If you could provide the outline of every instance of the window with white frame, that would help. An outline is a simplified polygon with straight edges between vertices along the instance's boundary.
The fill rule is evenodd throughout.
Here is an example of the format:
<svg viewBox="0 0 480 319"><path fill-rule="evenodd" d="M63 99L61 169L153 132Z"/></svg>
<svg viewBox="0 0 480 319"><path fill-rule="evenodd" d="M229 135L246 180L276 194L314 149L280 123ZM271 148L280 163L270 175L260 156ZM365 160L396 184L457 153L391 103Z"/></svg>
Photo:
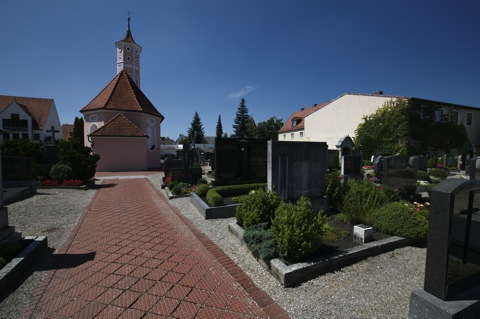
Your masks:
<svg viewBox="0 0 480 319"><path fill-rule="evenodd" d="M459 116L458 111L451 111L450 115L450 119L453 124L458 124L458 120Z"/></svg>
<svg viewBox="0 0 480 319"><path fill-rule="evenodd" d="M303 138L304 132L302 131L303 132L299 132L299 136L302 140Z"/></svg>
<svg viewBox="0 0 480 319"><path fill-rule="evenodd" d="M294 133L291 133L290 137L292 141L294 138Z"/></svg>
<svg viewBox="0 0 480 319"><path fill-rule="evenodd" d="M286 134L284 132L283 136L283 140L286 140Z"/></svg>
<svg viewBox="0 0 480 319"><path fill-rule="evenodd" d="M438 108L435 112L435 119L436 123L439 123L443 121L443 110L439 109Z"/></svg>
<svg viewBox="0 0 480 319"><path fill-rule="evenodd" d="M471 126L473 121L473 114L471 113L467 113L466 120L466 125Z"/></svg>

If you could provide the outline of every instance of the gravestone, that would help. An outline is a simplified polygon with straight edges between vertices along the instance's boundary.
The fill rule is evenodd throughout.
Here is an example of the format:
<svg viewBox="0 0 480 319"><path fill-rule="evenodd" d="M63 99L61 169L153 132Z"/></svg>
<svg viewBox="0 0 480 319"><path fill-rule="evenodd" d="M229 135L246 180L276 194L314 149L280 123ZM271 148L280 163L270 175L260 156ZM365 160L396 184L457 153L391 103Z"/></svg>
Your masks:
<svg viewBox="0 0 480 319"><path fill-rule="evenodd" d="M328 209L325 196L326 192L326 174L328 166L328 148L326 143L322 142L298 142L268 141L268 179L267 183L269 190L274 189L285 201L296 201L303 195L310 198L315 209Z"/></svg>
<svg viewBox="0 0 480 319"><path fill-rule="evenodd" d="M480 318L480 220L478 204L478 198L480 194L480 181L452 178L441 182L432 189L427 247L424 288L415 290L412 294L410 300L409 318L423 319L430 318Z"/></svg>
<svg viewBox="0 0 480 319"><path fill-rule="evenodd" d="M350 179L355 179L359 180L363 179L363 176L361 172L362 168L362 157L359 155L344 155L342 157L341 174L344 178L344 182L346 182Z"/></svg>
<svg viewBox="0 0 480 319"><path fill-rule="evenodd" d="M214 185L241 183L266 182L267 178L267 141L264 139L247 139L225 138L217 138L215 141L215 178Z"/></svg>
<svg viewBox="0 0 480 319"><path fill-rule="evenodd" d="M414 196L416 190L417 180L417 169L409 164L409 157L401 155L384 157L383 158L383 169L382 184L387 185L399 191L399 192L403 198L414 199L410 196Z"/></svg>
<svg viewBox="0 0 480 319"><path fill-rule="evenodd" d="M418 172L418 170L423 171L427 171L427 158L424 156L411 156L409 159L409 163L411 167L416 168Z"/></svg>

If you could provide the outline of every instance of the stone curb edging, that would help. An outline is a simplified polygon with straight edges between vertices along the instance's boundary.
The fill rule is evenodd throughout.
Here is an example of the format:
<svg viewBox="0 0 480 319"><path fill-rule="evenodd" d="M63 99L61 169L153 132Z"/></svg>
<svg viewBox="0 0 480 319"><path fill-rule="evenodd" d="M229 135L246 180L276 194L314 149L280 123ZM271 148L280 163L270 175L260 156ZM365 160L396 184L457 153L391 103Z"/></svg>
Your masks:
<svg viewBox="0 0 480 319"><path fill-rule="evenodd" d="M228 218L236 216L236 207L242 204L235 204L216 207L211 207L206 204L194 191L190 195L190 201L193 205L204 217L206 219Z"/></svg>
<svg viewBox="0 0 480 319"><path fill-rule="evenodd" d="M291 287L302 283L326 273L343 267L348 266L365 259L369 257L375 256L395 249L404 247L409 245L410 241L402 237L393 236L384 239L368 243L348 249L346 251L334 253L324 256L318 258L309 262L292 264L287 266L284 262L279 259L272 259L269 264L261 259L257 261L268 271L285 287ZM247 245L243 239L244 230L235 222L228 225L229 232L238 239L240 240L243 245Z"/></svg>
<svg viewBox="0 0 480 319"><path fill-rule="evenodd" d="M23 239L28 240L34 240L25 248L11 261L0 270L0 291L4 290L18 277L27 269L34 259L38 257L44 249L45 250L48 246L48 240L46 236L28 236Z"/></svg>
<svg viewBox="0 0 480 319"><path fill-rule="evenodd" d="M288 313L282 308L265 292L256 286L252 280L238 265L234 263L228 255L221 249L189 219L181 214L176 207L172 206L167 200L166 202L172 210L185 224L205 247L215 258L218 262L224 266L227 271L242 287L248 294L262 309L269 318L284 319L288 319L289 317ZM156 190L155 186L147 179L147 180L155 191L161 196L164 196L160 191Z"/></svg>

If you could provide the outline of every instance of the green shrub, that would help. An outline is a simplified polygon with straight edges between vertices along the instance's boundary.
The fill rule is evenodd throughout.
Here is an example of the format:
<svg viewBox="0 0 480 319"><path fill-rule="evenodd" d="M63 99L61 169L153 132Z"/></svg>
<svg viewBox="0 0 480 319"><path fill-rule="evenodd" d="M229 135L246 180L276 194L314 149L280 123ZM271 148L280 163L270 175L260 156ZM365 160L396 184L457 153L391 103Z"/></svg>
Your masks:
<svg viewBox="0 0 480 319"><path fill-rule="evenodd" d="M443 180L447 178L448 174L448 172L442 169L434 168L435 169L431 169L429 173L432 177Z"/></svg>
<svg viewBox="0 0 480 319"><path fill-rule="evenodd" d="M348 190L348 185L342 182L340 174L338 170L333 170L327 174L327 197L329 201L330 210L335 212L340 210L341 204L343 201L343 199Z"/></svg>
<svg viewBox="0 0 480 319"><path fill-rule="evenodd" d="M172 180L168 183L168 188L171 190L177 186L178 185L178 181Z"/></svg>
<svg viewBox="0 0 480 319"><path fill-rule="evenodd" d="M270 224L275 211L282 201L275 191L268 191L265 187L257 190L253 190L246 196L242 198L241 205L236 207L236 215L237 223L246 229L252 225L265 222Z"/></svg>
<svg viewBox="0 0 480 319"><path fill-rule="evenodd" d="M429 176L428 172L420 170L417 173L417 180L424 181L428 181L430 180L430 176Z"/></svg>
<svg viewBox="0 0 480 319"><path fill-rule="evenodd" d="M348 190L344 197L341 207L341 211L347 218L350 224L354 225L357 224L367 224L371 213L375 210L380 207L388 201L387 195L375 184L369 181L364 181L348 180Z"/></svg>
<svg viewBox="0 0 480 319"><path fill-rule="evenodd" d="M384 194L386 195L387 199L386 203L387 202L391 202L400 201L401 199L401 197L398 191L397 191L392 187L388 185L382 185L381 189Z"/></svg>
<svg viewBox="0 0 480 319"><path fill-rule="evenodd" d="M174 186L171 190L172 194L176 195L180 195L182 193L182 189L178 184Z"/></svg>
<svg viewBox="0 0 480 319"><path fill-rule="evenodd" d="M203 197L206 196L207 193L209 189L209 186L206 184L199 184L197 187L197 191L196 191L198 195Z"/></svg>
<svg viewBox="0 0 480 319"><path fill-rule="evenodd" d="M259 189L267 187L265 183L256 183L254 184L249 184L233 185L216 187L216 191L223 197L238 196L244 195L249 193L250 191Z"/></svg>
<svg viewBox="0 0 480 319"><path fill-rule="evenodd" d="M73 169L69 166L65 164L56 164L50 169L49 176L51 179L56 181L60 183L64 181L64 180L73 179Z"/></svg>
<svg viewBox="0 0 480 319"><path fill-rule="evenodd" d="M206 198L207 204L212 207L222 206L224 205L223 198L216 190L217 189L213 188L207 191Z"/></svg>
<svg viewBox="0 0 480 319"><path fill-rule="evenodd" d="M310 200L303 195L295 204L289 203L282 203L275 212L275 216L272 221L272 225L271 229L274 237L278 245L280 253L284 258L290 261L297 261L303 259L316 251L320 247L323 234L325 229L326 219L322 211L315 213Z"/></svg>
<svg viewBox="0 0 480 319"><path fill-rule="evenodd" d="M243 237L244 240L247 244L253 255L257 258L259 257L266 261L279 257L279 253L277 245L272 233L267 222L258 224L252 225L245 230Z"/></svg>
<svg viewBox="0 0 480 319"><path fill-rule="evenodd" d="M436 166L436 160L433 158L429 158L427 161L427 168L435 168Z"/></svg>
<svg viewBox="0 0 480 319"><path fill-rule="evenodd" d="M199 178L197 182L197 185L205 184L206 186L208 183L208 181L204 178Z"/></svg>
<svg viewBox="0 0 480 319"><path fill-rule="evenodd" d="M371 226L375 229L386 234L408 238L414 242L421 242L426 240L428 232L428 224L426 219L402 202L392 202L374 211L371 216Z"/></svg>

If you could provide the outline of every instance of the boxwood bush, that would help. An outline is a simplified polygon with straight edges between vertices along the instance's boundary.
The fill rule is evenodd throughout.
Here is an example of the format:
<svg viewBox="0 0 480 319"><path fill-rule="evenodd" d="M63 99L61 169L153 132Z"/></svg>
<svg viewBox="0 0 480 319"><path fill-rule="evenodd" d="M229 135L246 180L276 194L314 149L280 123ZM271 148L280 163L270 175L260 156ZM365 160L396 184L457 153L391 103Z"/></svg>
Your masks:
<svg viewBox="0 0 480 319"><path fill-rule="evenodd" d="M215 191L215 189L210 189L206 194L206 200L208 205L212 207L220 206L224 206L223 197Z"/></svg>
<svg viewBox="0 0 480 319"><path fill-rule="evenodd" d="M272 222L271 230L276 241L281 255L288 261L297 261L303 259L319 249L321 241L326 225L326 218L322 211L315 213L310 200L303 195L295 204L289 203L282 203L275 212L275 216Z"/></svg>
<svg viewBox="0 0 480 319"><path fill-rule="evenodd" d="M64 180L73 179L73 170L69 165L63 164L56 164L50 169L49 176L52 180L58 181L56 182L60 183L64 181Z"/></svg>
<svg viewBox="0 0 480 319"><path fill-rule="evenodd" d="M370 220L370 225L375 229L386 234L408 238L414 242L421 242L426 240L428 232L428 224L426 218L409 207L405 203L399 202L393 202L387 204L383 207L376 209L372 214Z"/></svg>
<svg viewBox="0 0 480 319"><path fill-rule="evenodd" d="M447 178L448 174L448 172L442 169L440 169L434 168L436 169L431 169L429 173L432 177L443 180Z"/></svg>
<svg viewBox="0 0 480 319"><path fill-rule="evenodd" d="M196 193L200 196L205 197L203 196L207 196L206 195L209 190L209 186L206 184L199 184L197 187Z"/></svg>
<svg viewBox="0 0 480 319"><path fill-rule="evenodd" d="M428 172L420 170L417 173L417 180L424 181L428 181L430 180L430 176L429 176Z"/></svg>
<svg viewBox="0 0 480 319"><path fill-rule="evenodd" d="M282 200L275 191L268 191L265 187L260 189L250 191L249 195L242 197L240 202L242 205L236 207L236 215L237 223L244 228L248 228L252 225L267 222L270 226L275 211L280 204Z"/></svg>

